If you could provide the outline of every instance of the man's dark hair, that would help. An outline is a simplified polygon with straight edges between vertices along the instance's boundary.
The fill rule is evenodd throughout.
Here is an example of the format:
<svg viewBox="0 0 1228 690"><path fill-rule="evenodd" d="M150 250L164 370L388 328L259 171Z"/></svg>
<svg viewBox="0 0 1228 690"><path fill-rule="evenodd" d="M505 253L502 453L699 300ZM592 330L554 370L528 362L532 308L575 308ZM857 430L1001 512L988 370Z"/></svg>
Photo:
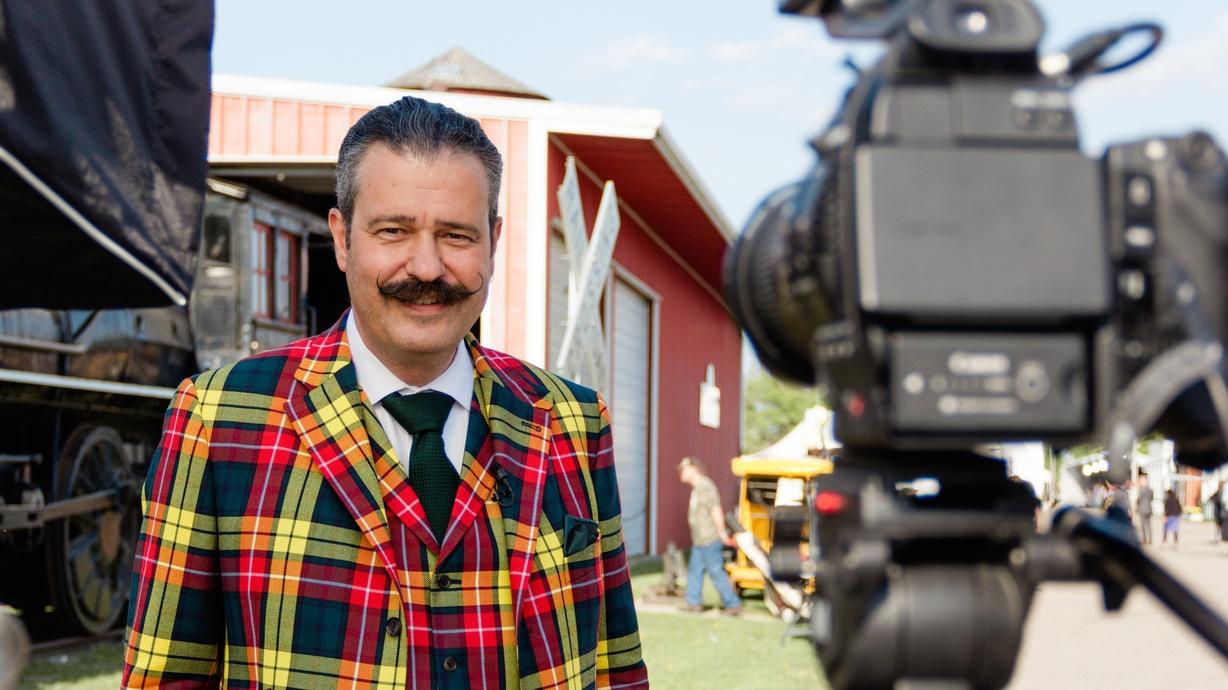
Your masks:
<svg viewBox="0 0 1228 690"><path fill-rule="evenodd" d="M497 218L497 210L502 170L502 159L499 152L483 131L478 121L443 105L410 96L406 96L390 104L377 107L363 115L349 130L340 147L336 168L335 187L338 208L345 222L347 246L357 192L357 167L371 145L382 143L398 153L411 154L424 159L430 159L444 152L476 155L486 171L488 185L489 227L492 232Z"/></svg>

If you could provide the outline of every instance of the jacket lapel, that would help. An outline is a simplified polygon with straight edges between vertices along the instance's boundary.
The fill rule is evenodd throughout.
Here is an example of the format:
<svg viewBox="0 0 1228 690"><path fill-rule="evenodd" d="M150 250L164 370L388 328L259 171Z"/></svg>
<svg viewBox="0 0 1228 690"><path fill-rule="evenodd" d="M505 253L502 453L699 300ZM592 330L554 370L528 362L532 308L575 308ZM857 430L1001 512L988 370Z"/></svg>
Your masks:
<svg viewBox="0 0 1228 690"><path fill-rule="evenodd" d="M381 479L372 460L372 448L365 421L371 412L363 400L344 336L344 319L315 341L294 375L299 384L293 388L285 404L285 409L294 427L324 476L382 560L394 582L399 582L395 558L390 546L390 533L382 502Z"/></svg>
<svg viewBox="0 0 1228 690"><path fill-rule="evenodd" d="M461 468L460 479L447 531L439 553L439 561L443 560L463 539L479 515L485 514L484 504L494 492L496 484L495 465L492 460L493 452L485 415L487 394L480 390L481 379L475 376L473 395L470 408L465 452L466 456Z"/></svg>
<svg viewBox="0 0 1228 690"><path fill-rule="evenodd" d="M465 468L449 531L445 537L440 559L459 543L472 525L477 515L484 512L483 504L498 490L509 494L503 514L504 530L508 536L508 563L515 615L518 620L533 560L549 459L550 435L550 402L539 385L510 376L501 366L501 359L513 360L484 349L471 338L467 338L475 368L475 395L486 424L488 449L476 455Z"/></svg>

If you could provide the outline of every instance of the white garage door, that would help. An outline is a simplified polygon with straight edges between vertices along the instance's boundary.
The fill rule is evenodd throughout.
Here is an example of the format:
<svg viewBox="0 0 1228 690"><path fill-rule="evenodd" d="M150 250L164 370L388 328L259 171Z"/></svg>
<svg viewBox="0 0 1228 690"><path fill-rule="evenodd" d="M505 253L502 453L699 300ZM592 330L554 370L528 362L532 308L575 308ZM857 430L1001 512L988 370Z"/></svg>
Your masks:
<svg viewBox="0 0 1228 690"><path fill-rule="evenodd" d="M624 281L616 278L613 282L614 292L613 308L612 391L609 402L612 416L616 469L621 500L625 545L628 556L646 553L649 518L649 492L648 479L650 431L651 301Z"/></svg>

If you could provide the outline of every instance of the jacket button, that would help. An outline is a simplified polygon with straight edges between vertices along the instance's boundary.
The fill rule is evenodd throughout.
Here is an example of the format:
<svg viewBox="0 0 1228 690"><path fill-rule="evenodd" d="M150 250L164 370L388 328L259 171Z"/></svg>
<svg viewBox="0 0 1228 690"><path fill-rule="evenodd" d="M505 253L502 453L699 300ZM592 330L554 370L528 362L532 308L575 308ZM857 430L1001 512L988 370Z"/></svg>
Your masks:
<svg viewBox="0 0 1228 690"><path fill-rule="evenodd" d="M436 579L436 585L438 589L445 590L449 588L452 584L452 579L446 574L439 574Z"/></svg>
<svg viewBox="0 0 1228 690"><path fill-rule="evenodd" d="M389 618L386 622L386 632L389 637L397 637L400 635L402 626L401 621L397 618Z"/></svg>
<svg viewBox="0 0 1228 690"><path fill-rule="evenodd" d="M446 657L443 662L443 669L449 672L454 671L458 668L459 664L456 658L452 657Z"/></svg>

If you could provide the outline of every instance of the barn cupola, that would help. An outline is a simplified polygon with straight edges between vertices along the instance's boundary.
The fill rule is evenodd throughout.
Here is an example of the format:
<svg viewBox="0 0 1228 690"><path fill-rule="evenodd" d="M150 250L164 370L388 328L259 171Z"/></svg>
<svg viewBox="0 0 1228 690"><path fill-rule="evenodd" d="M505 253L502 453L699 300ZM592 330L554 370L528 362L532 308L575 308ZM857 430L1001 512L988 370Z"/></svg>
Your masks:
<svg viewBox="0 0 1228 690"><path fill-rule="evenodd" d="M454 47L444 53L388 82L385 86L405 89L464 93L541 100L549 100L549 98L489 65L461 47Z"/></svg>

